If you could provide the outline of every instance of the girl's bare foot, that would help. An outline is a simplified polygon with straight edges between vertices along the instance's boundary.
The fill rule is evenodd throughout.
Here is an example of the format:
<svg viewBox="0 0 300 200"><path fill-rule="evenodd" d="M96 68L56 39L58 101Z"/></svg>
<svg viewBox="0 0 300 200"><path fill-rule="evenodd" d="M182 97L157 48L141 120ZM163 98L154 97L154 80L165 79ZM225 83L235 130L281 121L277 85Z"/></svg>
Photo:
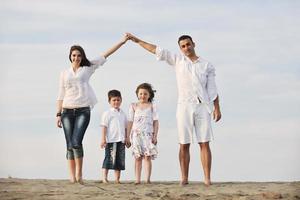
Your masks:
<svg viewBox="0 0 300 200"><path fill-rule="evenodd" d="M75 181L78 183L82 185L84 185L82 178L79 178Z"/></svg>
<svg viewBox="0 0 300 200"><path fill-rule="evenodd" d="M136 181L135 184L136 185L138 185L142 183L140 181Z"/></svg>

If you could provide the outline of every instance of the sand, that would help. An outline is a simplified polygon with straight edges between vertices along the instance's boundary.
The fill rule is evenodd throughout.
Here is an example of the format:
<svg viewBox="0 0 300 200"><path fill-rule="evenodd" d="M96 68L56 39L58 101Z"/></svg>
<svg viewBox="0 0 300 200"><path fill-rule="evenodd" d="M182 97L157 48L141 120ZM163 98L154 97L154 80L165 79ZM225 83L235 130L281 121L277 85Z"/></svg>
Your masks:
<svg viewBox="0 0 300 200"><path fill-rule="evenodd" d="M120 184L111 183L107 184L101 183L100 181L86 180L83 185L70 183L66 180L56 180L28 179L4 178L0 180L0 200L6 200L29 199L29 200L52 199L71 200L87 199L108 200L112 199L127 200L139 200L143 199L148 200L152 199L163 200L191 200L195 199L214 200L245 200L276 199L300 199L300 182L227 182L215 183L207 188L203 183L197 182L192 182L188 185L184 186L180 186L178 182L154 182L151 184L144 184L136 185L131 181L127 181Z"/></svg>

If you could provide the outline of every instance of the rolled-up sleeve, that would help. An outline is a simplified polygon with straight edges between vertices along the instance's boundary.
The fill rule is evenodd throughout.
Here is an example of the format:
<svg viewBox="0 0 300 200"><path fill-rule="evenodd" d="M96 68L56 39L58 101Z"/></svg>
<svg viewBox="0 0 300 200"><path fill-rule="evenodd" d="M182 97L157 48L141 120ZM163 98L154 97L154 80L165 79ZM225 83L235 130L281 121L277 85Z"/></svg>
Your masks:
<svg viewBox="0 0 300 200"><path fill-rule="evenodd" d="M211 102L212 102L216 99L218 95L217 88L215 80L216 73L215 75L215 69L212 64L208 63L207 74L208 72L207 79L207 90L210 103Z"/></svg>
<svg viewBox="0 0 300 200"><path fill-rule="evenodd" d="M63 100L65 95L64 79L64 72L61 72L60 76L59 85L59 90L57 100Z"/></svg>
<svg viewBox="0 0 300 200"><path fill-rule="evenodd" d="M102 115L101 119L100 126L107 127L108 127L108 113L106 112L105 111Z"/></svg>
<svg viewBox="0 0 300 200"><path fill-rule="evenodd" d="M101 66L107 61L105 57L104 56L100 56L100 57L96 59L91 61L91 65L90 68L91 66L93 73L97 68L98 70L99 66Z"/></svg>
<svg viewBox="0 0 300 200"><path fill-rule="evenodd" d="M161 61L165 61L169 64L173 66L176 64L176 57L178 57L174 54L173 54L169 51L158 46L157 45L155 53L157 60Z"/></svg>

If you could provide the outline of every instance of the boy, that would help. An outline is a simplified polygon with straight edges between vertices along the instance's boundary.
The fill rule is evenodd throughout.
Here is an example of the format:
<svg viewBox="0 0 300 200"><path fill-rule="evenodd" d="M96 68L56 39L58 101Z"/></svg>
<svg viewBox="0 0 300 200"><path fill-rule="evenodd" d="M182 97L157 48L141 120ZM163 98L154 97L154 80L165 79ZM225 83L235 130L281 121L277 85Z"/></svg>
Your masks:
<svg viewBox="0 0 300 200"><path fill-rule="evenodd" d="M110 109L104 112L102 116L101 123L102 134L100 147L103 148L105 147L105 156L102 167L103 171L103 183L109 183L107 178L109 169L113 169L115 172L115 182L120 184L120 171L125 169L125 151L126 133L127 120L126 115L120 108L121 103L122 99L120 91L116 90L110 90L108 93L108 101L111 107Z"/></svg>

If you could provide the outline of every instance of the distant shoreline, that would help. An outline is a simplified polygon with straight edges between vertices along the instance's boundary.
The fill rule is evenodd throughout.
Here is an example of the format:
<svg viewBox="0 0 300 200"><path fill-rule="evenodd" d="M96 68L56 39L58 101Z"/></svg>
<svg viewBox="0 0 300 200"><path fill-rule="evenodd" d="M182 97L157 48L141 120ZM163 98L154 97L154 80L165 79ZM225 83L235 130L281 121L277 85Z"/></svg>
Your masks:
<svg viewBox="0 0 300 200"><path fill-rule="evenodd" d="M135 185L133 181L124 181L120 184L111 183L106 184L93 180L85 180L84 185L69 183L69 180L44 179L30 179L8 178L0 178L0 194L1 200L12 199L31 199L35 200L42 199L60 199L64 200L75 199L109 199L132 200L152 199L169 200L174 200L213 199L219 200L232 199L290 199L300 199L300 181L290 182L216 182L208 188L201 182L192 181L188 186L180 186L178 181L155 181L151 184L145 184Z"/></svg>

